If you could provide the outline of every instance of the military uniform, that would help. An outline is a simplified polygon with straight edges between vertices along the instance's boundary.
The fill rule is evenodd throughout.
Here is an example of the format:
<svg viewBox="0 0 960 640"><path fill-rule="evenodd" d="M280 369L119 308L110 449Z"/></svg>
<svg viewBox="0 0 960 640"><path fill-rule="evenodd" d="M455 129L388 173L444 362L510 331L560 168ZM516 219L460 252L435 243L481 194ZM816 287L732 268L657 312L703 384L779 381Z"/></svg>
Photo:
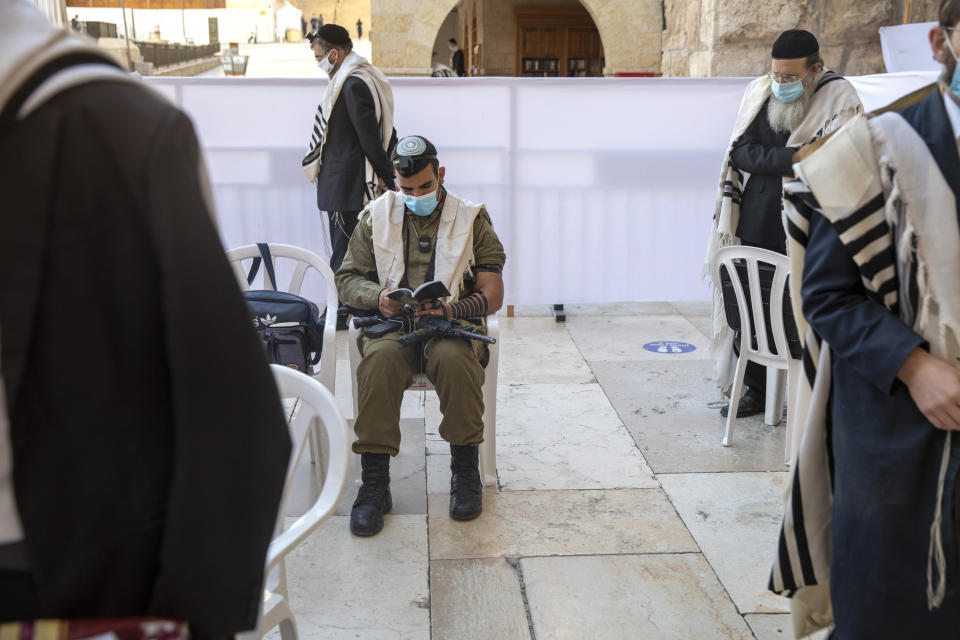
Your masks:
<svg viewBox="0 0 960 640"><path fill-rule="evenodd" d="M397 455L400 442L400 409L403 393L409 386L415 373L424 372L436 388L443 417L440 427L440 435L453 445L477 445L483 441L483 401L481 389L488 356L486 344L457 338L433 338L425 343L400 349L396 339L401 333L397 332L376 339L361 337L359 346L363 359L357 370L359 412L355 422L355 431L358 439L353 446L354 453L385 453ZM372 214L369 209L362 211L342 265L335 277L341 303L360 309L378 309L381 286L374 253ZM402 234L406 271L399 287L413 288L434 279L434 265L438 231L447 191L442 189L438 207L428 216L420 217L405 209ZM505 262L505 253L486 210L482 209L473 223L473 244L474 262L469 275L464 282L464 292L471 292L477 272L501 273ZM429 238L431 250L426 252L419 250L422 238ZM483 331L483 318L472 321Z"/></svg>

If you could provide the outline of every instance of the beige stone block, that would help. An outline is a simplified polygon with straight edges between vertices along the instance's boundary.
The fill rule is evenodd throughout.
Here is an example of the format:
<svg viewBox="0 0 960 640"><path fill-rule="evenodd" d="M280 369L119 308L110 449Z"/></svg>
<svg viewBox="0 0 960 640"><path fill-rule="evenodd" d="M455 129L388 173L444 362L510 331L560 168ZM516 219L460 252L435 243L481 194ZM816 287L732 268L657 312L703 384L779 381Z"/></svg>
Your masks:
<svg viewBox="0 0 960 640"><path fill-rule="evenodd" d="M498 387L498 469L502 488L506 490L622 489L630 488L657 488L659 484L601 387L595 384L568 384L554 385L533 384Z"/></svg>
<svg viewBox="0 0 960 640"><path fill-rule="evenodd" d="M689 77L712 77L712 66L715 55L712 51L699 51L690 54L688 61L688 73Z"/></svg>
<svg viewBox="0 0 960 640"><path fill-rule="evenodd" d="M410 15L397 15L392 18L388 25L384 25L384 31L388 30L393 33L402 34L410 31L413 23L413 17Z"/></svg>
<svg viewBox="0 0 960 640"><path fill-rule="evenodd" d="M839 45L827 46L821 45L821 57L823 58L825 66L830 69L840 71L840 67L844 65L845 59L845 51L846 47Z"/></svg>
<svg viewBox="0 0 960 640"><path fill-rule="evenodd" d="M757 640L793 640L794 636L792 619L790 614L749 614L743 617L751 628ZM829 628L807 637L807 640L827 640L829 633Z"/></svg>
<svg viewBox="0 0 960 640"><path fill-rule="evenodd" d="M852 46L843 70L841 72L845 75L864 75L885 72L885 65L883 61L882 51L878 42L876 45L858 46Z"/></svg>
<svg viewBox="0 0 960 640"><path fill-rule="evenodd" d="M710 77L756 77L768 72L771 64L769 44L755 47L723 52L715 54L711 60Z"/></svg>
<svg viewBox="0 0 960 640"><path fill-rule="evenodd" d="M685 77L689 75L689 59L690 55L685 51L671 51L669 52L664 52L662 62L662 72L665 77Z"/></svg>
<svg viewBox="0 0 960 640"><path fill-rule="evenodd" d="M921 22L936 21L939 19L939 7L942 0L913 0L911 3L910 22L915 23ZM898 12L895 17L898 22L903 18L902 7L898 7ZM903 1L897 3L902 5Z"/></svg>
<svg viewBox="0 0 960 640"><path fill-rule="evenodd" d="M878 30L881 26L900 23L896 15L896 5L891 2L878 2L874 0L835 0L826 4L823 34L817 34L824 42L843 44L875 40L879 43Z"/></svg>
<svg viewBox="0 0 960 640"><path fill-rule="evenodd" d="M778 535L783 516L785 491L788 486L788 473L780 473L666 474L660 476L666 492L741 613L789 613L789 601L766 590L771 566L777 554Z"/></svg>
<svg viewBox="0 0 960 640"><path fill-rule="evenodd" d="M803 13L804 3L799 3L764 0L759 2L755 0L713 0L717 3L716 20L713 46L720 49L726 46L742 46L748 43L766 43L768 47L782 31L796 27L804 17Z"/></svg>
<svg viewBox="0 0 960 640"><path fill-rule="evenodd" d="M580 354L564 325L556 322L552 317L516 317L500 319L501 340L499 381L501 385L517 384L576 383L595 383L596 379ZM540 366L544 363L550 363L550 367Z"/></svg>
<svg viewBox="0 0 960 640"><path fill-rule="evenodd" d="M641 556L525 558L520 563L537 638L590 638L596 640L616 640L627 638L650 640L752 640L753 636L703 557L698 554Z"/></svg>
<svg viewBox="0 0 960 640"><path fill-rule="evenodd" d="M517 571L505 559L497 559L432 561L431 566L431 603L432 637L436 640L529 640L530 634Z"/></svg>
<svg viewBox="0 0 960 640"><path fill-rule="evenodd" d="M349 533L349 516L333 516L290 554L286 560L290 606L295 611L300 638L304 640L342 640L348 629L349 637L372 638L427 638L430 631L427 538L427 528L424 515L386 515L384 530L373 538L359 538Z"/></svg>
<svg viewBox="0 0 960 640"><path fill-rule="evenodd" d="M428 495L431 559L449 559L553 555L694 552L698 549L663 492L659 488L603 491L546 491L484 492L484 514L470 522L455 522L447 516L449 497L445 492Z"/></svg>

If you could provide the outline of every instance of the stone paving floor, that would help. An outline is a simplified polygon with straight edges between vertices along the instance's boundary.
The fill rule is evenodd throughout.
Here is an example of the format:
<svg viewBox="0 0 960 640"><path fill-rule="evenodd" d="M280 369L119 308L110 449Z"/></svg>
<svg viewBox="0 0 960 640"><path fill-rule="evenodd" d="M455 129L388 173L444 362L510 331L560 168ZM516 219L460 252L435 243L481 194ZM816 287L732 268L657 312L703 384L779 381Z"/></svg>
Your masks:
<svg viewBox="0 0 960 640"><path fill-rule="evenodd" d="M568 639L791 639L787 602L765 589L775 548L787 475L783 464L784 426L764 426L761 417L738 419L732 447L720 446L724 422L717 411L708 350L709 308L697 303L651 304L568 306L568 322L558 325L542 306L500 321L501 341L497 417L499 489L488 489L481 518L464 524L448 518L449 453L436 431L440 415L435 393L408 393L403 403L403 449L392 465L394 508L379 536L355 538L348 531L349 509L360 481L355 467L338 511L287 560L291 600L302 640L339 639L527 640ZM337 397L345 416L353 417L345 332L338 335ZM676 339L696 346L692 353L670 355L644 351L644 343Z"/></svg>

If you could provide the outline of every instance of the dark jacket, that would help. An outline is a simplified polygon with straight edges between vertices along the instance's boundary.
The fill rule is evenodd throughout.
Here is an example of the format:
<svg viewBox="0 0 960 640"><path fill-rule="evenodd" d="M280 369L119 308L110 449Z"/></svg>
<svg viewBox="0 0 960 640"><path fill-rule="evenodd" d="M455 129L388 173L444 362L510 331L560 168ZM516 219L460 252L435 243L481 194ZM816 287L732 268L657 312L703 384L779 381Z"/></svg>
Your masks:
<svg viewBox="0 0 960 640"><path fill-rule="evenodd" d="M767 115L768 98L755 119L741 137L734 143L731 158L734 168L751 173L742 195L737 235L744 242L775 249L782 254L786 252L786 238L782 220L782 177L793 177L792 157L797 148L785 146L789 136L772 130Z"/></svg>
<svg viewBox="0 0 960 640"><path fill-rule="evenodd" d="M133 83L96 82L70 89L53 98L0 138L0 221L2 366L11 419L15 490L30 561L45 614L51 617L154 615L188 620L196 637L224 636L254 626L260 602L265 554L273 530L291 444L275 386L202 194L198 147L190 120L161 97Z"/></svg>
<svg viewBox="0 0 960 640"><path fill-rule="evenodd" d="M452 60L452 68L458 77L466 76L464 58L464 53L462 49L458 49L453 53Z"/></svg>
<svg viewBox="0 0 960 640"><path fill-rule="evenodd" d="M318 208L322 211L357 211L363 208L366 189L366 160L370 161L376 173L390 189L394 186L394 174L392 164L387 153L383 149L379 124L377 120L373 95L364 81L356 77L349 77L344 83L341 94L335 103L327 125L327 137L322 154L322 162L316 183ZM392 135L391 150L396 141L395 130Z"/></svg>
<svg viewBox="0 0 960 640"><path fill-rule="evenodd" d="M945 487L943 541L947 559L948 597L941 608L928 612L926 595L928 547L945 433L934 428L917 407L905 385L896 378L904 360L916 348L925 346L924 339L866 292L859 269L827 219L815 212L811 220L802 284L803 310L812 328L830 344L834 355L830 411L834 493L831 592L839 639L956 638L960 627L960 586L958 568L957 512L953 507L960 464L960 439L954 434L952 456ZM924 101L900 113L927 142L942 174L955 192L960 191L960 157L939 91L933 91ZM916 296L914 282L908 287Z"/></svg>

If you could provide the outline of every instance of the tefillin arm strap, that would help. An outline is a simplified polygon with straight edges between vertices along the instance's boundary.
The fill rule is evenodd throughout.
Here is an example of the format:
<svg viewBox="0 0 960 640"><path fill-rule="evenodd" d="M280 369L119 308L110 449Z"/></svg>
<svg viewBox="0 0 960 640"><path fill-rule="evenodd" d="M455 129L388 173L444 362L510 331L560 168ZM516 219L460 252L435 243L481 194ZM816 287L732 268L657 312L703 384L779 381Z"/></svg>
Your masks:
<svg viewBox="0 0 960 640"><path fill-rule="evenodd" d="M486 296L482 291L478 291L465 298L450 304L450 317L458 319L481 318L487 315L488 307L488 302Z"/></svg>

